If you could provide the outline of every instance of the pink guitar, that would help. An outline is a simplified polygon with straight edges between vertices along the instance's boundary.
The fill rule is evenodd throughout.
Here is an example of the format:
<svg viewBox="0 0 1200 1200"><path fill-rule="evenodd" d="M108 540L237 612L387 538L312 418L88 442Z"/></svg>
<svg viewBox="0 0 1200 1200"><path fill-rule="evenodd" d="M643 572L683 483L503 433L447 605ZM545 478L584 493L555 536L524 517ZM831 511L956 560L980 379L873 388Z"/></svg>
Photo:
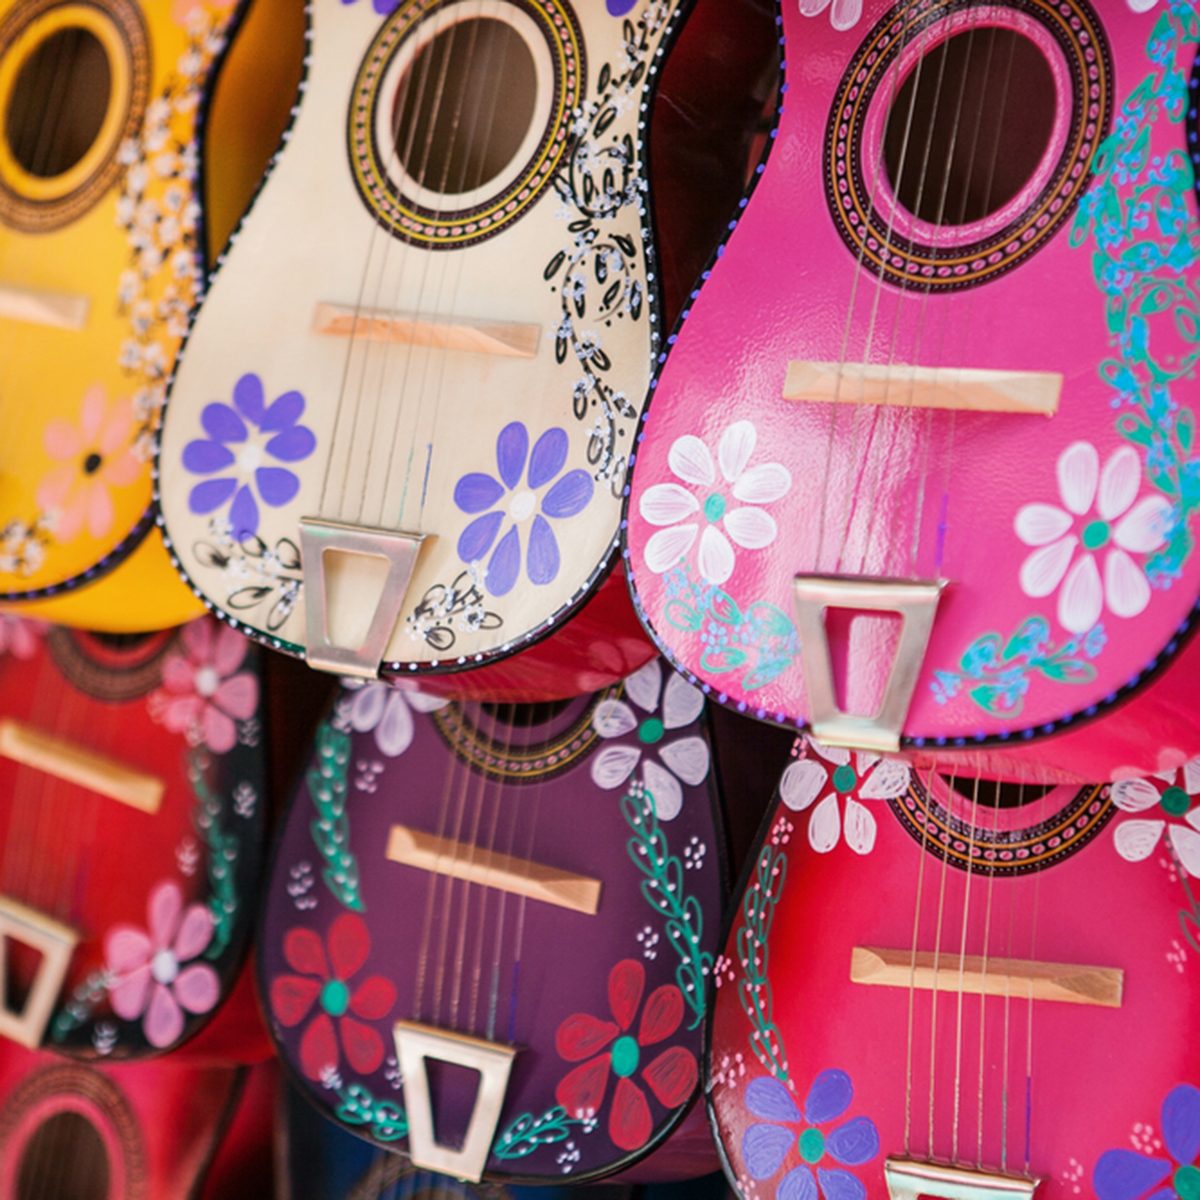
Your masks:
<svg viewBox="0 0 1200 1200"><path fill-rule="evenodd" d="M627 505L627 561L643 620L675 664L737 710L810 729L825 742L899 752L919 761L963 759L993 774L1080 780L1161 769L1200 750L1187 664L1200 572L1195 542L1200 483L1193 408L1200 347L1200 227L1197 223L1195 61L1200 16L1194 1L1025 0L979 3L783 0L787 87L772 151L737 227L707 274L660 372L641 431Z"/></svg>
<svg viewBox="0 0 1200 1200"><path fill-rule="evenodd" d="M914 1200L918 1195L966 1200L1121 1200L1191 1200L1200 1182L1200 1059L1194 1034L1200 1017L1200 759L1162 777L1085 788L982 784L912 769L902 760L821 748L801 737L766 821L714 974L718 988L711 1018L707 1093L730 1179L745 1200Z"/></svg>

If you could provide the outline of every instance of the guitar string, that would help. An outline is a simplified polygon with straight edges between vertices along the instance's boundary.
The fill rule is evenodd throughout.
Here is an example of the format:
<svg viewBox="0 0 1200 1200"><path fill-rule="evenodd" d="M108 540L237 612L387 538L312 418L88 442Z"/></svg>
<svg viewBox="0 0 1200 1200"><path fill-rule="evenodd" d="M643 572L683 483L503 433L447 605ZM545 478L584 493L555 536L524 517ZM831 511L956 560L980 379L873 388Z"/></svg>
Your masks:
<svg viewBox="0 0 1200 1200"><path fill-rule="evenodd" d="M1024 1120L1024 1137L1023 1170L1027 1177L1031 1175L1033 1107L1034 1063L1034 1023L1035 1009L1033 991L1033 979L1031 974L1027 984L1027 1012L1025 1058L1025 1084L1023 1100ZM1042 868L1036 868L1034 872L1033 907L1028 958L1032 963L1037 961L1037 945Z"/></svg>
<svg viewBox="0 0 1200 1200"><path fill-rule="evenodd" d="M1005 979L1003 1034L1003 1064L1001 1074L1001 1147L1000 1165L1001 1173L1008 1173L1008 1144L1010 1100L1009 1091L1009 1073L1012 1002L1012 972L1006 972ZM1016 889L1010 889L1008 930L1005 957L1011 962L1013 958L1015 919L1017 900ZM1024 782L1018 788L1019 805L1024 805Z"/></svg>
<svg viewBox="0 0 1200 1200"><path fill-rule="evenodd" d="M930 1024L928 1131L928 1154L931 1159L935 1156L935 1118L937 1023L942 937L946 886L949 867L950 847L946 833L947 842L940 850L941 863L934 942L931 995ZM950 776L948 796L952 797L956 789L957 771L956 766Z"/></svg>
<svg viewBox="0 0 1200 1200"><path fill-rule="evenodd" d="M913 916L913 928L910 958L907 1014L904 1137L905 1158L911 1157L915 1001L916 997L916 968L926 863L929 847L928 842L931 820L927 815L921 822L921 838L917 885ZM929 782L926 786L929 800L933 799L933 788L936 775L931 769L929 776ZM910 782L910 792L914 785Z"/></svg>
<svg viewBox="0 0 1200 1200"><path fill-rule="evenodd" d="M962 1088L963 1020L965 993L965 972L972 885L976 855L975 822L978 817L980 776L977 772L974 782L971 804L971 819L968 823L967 848L968 856L961 923L956 1014L953 1115L952 1120L951 1161L959 1162L960 1115Z"/></svg>
<svg viewBox="0 0 1200 1200"><path fill-rule="evenodd" d="M978 1122L977 1129L976 1167L983 1169L983 1151L985 1120L985 1073L986 1009L991 930L996 876L999 866L999 858L997 848L999 844L999 816L1001 807L998 792L993 802L991 837L990 843L992 862L987 874L987 891L982 949L981 984L979 1011L979 1043L977 1097Z"/></svg>

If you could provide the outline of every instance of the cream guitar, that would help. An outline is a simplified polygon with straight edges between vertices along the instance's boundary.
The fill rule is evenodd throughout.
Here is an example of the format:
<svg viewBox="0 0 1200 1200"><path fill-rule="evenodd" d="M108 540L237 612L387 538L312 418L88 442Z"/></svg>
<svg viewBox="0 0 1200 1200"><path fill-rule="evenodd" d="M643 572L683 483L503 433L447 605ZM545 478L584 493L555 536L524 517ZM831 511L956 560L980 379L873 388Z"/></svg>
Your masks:
<svg viewBox="0 0 1200 1200"><path fill-rule="evenodd" d="M215 612L278 649L305 655L312 666L359 676L456 670L499 659L554 630L597 587L613 557L628 458L658 341L658 305L643 148L651 94L684 0L435 0L431 3L316 0L310 7L310 65L289 139L219 270L175 372L158 451L159 497L169 545L184 575Z"/></svg>

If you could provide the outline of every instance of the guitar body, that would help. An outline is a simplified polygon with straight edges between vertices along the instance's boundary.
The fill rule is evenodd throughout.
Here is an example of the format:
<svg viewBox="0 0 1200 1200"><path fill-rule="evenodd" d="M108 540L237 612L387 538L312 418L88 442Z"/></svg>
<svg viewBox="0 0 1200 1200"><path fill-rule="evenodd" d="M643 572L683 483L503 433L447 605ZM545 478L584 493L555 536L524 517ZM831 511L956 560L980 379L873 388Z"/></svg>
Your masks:
<svg viewBox="0 0 1200 1200"><path fill-rule="evenodd" d="M1041 1180L1037 1195L1056 1200L1083 1194L1103 1200L1134 1200L1162 1182L1161 1195L1184 1195L1195 1168L1200 1111L1200 1066L1193 1034L1200 1006L1200 948L1195 870L1200 870L1200 777L1195 764L1164 777L1086 788L1010 789L1001 808L973 802L975 783L913 770L900 760L822 751L801 738L766 820L718 963L708 1062L711 1114L731 1181L742 1198L811 1195L885 1198L885 1157L954 1162ZM1030 963L1053 964L1060 995L1103 997L1110 1007L1030 997ZM958 994L962 953L966 970L990 984L991 994ZM869 953L865 982L851 982L852 950ZM1096 967L1123 972L1114 997L1112 978L1096 979ZM896 965L887 976L873 972L888 951ZM938 964L938 992L929 989L931 958ZM925 983L910 993L915 961Z"/></svg>
<svg viewBox="0 0 1200 1200"><path fill-rule="evenodd" d="M0 857L0 923L9 1000L0 1014L4 1038L82 1058L123 1059L171 1050L203 1028L231 992L247 945L263 851L265 804L257 650L208 618L171 632L117 640L3 617L4 656L0 661L0 814L4 829ZM226 1036L204 1038L205 1059L254 1058L254 1017L243 987Z"/></svg>
<svg viewBox="0 0 1200 1200"><path fill-rule="evenodd" d="M1187 98L1200 16L1191 2L1154 6L1023 3L944 5L933 2L797 5L783 4L788 89L770 154L744 211L678 330L641 428L628 505L627 561L640 614L669 659L725 702L760 718L806 726L814 719L807 653L792 583L798 574L945 581L927 645L907 657L917 682L899 732L902 752L919 762L958 760L1000 775L1087 779L1155 769L1200 750L1187 681L1194 668L1188 641L1200 581L1192 377L1198 357L1195 115ZM834 692L852 714L876 711L889 679L898 638L892 624L854 618L848 632L829 621ZM988 411L1006 386L1030 412ZM866 600L840 605L860 615L876 607ZM1057 409L1048 417L1036 403L1049 392Z"/></svg>
<svg viewBox="0 0 1200 1200"><path fill-rule="evenodd" d="M375 4L318 0L310 6L310 66L289 138L214 280L173 379L158 455L162 514L171 548L188 580L215 612L273 647L315 659L306 625L313 595L328 596L328 636L340 646L360 643L372 618L385 620L384 641L354 672L437 673L486 666L546 636L590 596L611 568L630 441L650 375L660 319L642 128L663 54L679 23L682 0L575 6L564 0L489 0L484 5L400 3L382 18ZM302 518L343 523L383 539L360 553L303 555ZM596 684L593 626L580 628L552 696ZM387 538L423 534L410 581L382 584L361 559L397 561L404 551ZM615 643L606 683L644 662L646 646L627 617ZM498 680L491 695L522 695L518 670ZM429 114L444 93L447 130ZM399 143L388 129L398 113Z"/></svg>
<svg viewBox="0 0 1200 1200"><path fill-rule="evenodd" d="M318 734L313 763L288 815L270 883L258 965L271 1033L306 1097L339 1126L428 1167L412 1125L423 1095L432 1094L436 1128L448 1143L466 1128L476 1108L476 1086L459 1066L427 1061L428 1092L418 1072L400 1068L402 1021L517 1049L479 1164L443 1166L444 1174L535 1182L590 1180L645 1163L676 1179L712 1170L711 1146L695 1099L706 981L722 897L723 841L717 821L702 697L655 660L619 686L551 708L451 704L375 682L341 694ZM487 871L513 861L519 878L545 881L531 894ZM679 1136L689 1153L671 1156Z"/></svg>

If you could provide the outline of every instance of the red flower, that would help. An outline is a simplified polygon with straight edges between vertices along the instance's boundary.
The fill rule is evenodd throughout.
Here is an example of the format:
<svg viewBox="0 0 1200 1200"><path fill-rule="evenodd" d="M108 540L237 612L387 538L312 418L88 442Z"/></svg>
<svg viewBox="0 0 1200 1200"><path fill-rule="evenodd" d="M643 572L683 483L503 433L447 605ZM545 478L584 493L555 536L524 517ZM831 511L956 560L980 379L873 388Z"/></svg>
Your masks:
<svg viewBox="0 0 1200 1200"><path fill-rule="evenodd" d="M608 1134L615 1145L628 1152L642 1148L652 1133L652 1121L646 1095L633 1079L640 1069L641 1078L664 1108L675 1108L688 1101L698 1081L698 1063L693 1053L684 1046L671 1046L641 1067L642 1049L660 1042L674 1034L682 1022L685 1004L678 986L661 985L646 999L636 1037L629 1034L644 992L646 971L638 960L627 959L615 964L608 977L608 999L614 1021L606 1021L581 1012L568 1017L557 1030L556 1047L561 1057L572 1062L586 1060L560 1080L555 1099L576 1119L597 1114L606 1094L610 1072L618 1075L608 1122Z"/></svg>
<svg viewBox="0 0 1200 1200"><path fill-rule="evenodd" d="M363 967L370 953L370 936L364 920L348 912L337 917L327 934L328 958L319 934L305 927L288 930L282 947L287 964L301 974L277 976L270 985L270 1006L276 1018L286 1027L294 1027L305 1019L318 1001L320 1010L305 1030L300 1041L300 1063L305 1076L317 1082L325 1072L340 1067L339 1042L352 1069L361 1076L376 1071L384 1059L384 1044L379 1032L353 1017L376 1021L386 1016L396 1002L396 988L384 976L369 976L351 991L347 981Z"/></svg>

